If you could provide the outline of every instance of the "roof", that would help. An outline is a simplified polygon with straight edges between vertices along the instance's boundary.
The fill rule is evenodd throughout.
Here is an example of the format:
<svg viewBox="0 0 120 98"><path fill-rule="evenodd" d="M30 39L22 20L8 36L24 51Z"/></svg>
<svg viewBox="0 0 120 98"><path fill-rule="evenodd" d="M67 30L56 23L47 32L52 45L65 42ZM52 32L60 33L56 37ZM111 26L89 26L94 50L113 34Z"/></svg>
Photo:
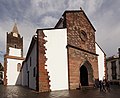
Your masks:
<svg viewBox="0 0 120 98"><path fill-rule="evenodd" d="M25 60L26 61L28 59L29 55L31 52L34 45L34 42L35 44L37 37L36 39L36 35L35 34L32 38L32 40L29 47Z"/></svg>
<svg viewBox="0 0 120 98"><path fill-rule="evenodd" d="M101 50L105 55L106 57L106 54L97 42L95 42L96 44Z"/></svg>
<svg viewBox="0 0 120 98"><path fill-rule="evenodd" d="M107 56L106 61L110 61L114 60L119 59L119 57L114 55L110 57L108 57Z"/></svg>
<svg viewBox="0 0 120 98"><path fill-rule="evenodd" d="M62 19L61 17L55 26L56 29L57 27L58 26L64 21L63 16Z"/></svg>

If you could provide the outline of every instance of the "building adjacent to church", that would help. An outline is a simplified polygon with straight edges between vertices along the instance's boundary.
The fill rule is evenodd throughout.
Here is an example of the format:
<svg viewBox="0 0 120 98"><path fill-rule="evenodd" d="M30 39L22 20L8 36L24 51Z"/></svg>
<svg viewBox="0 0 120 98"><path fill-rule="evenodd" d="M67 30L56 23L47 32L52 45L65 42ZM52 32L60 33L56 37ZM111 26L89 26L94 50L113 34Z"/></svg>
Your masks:
<svg viewBox="0 0 120 98"><path fill-rule="evenodd" d="M23 37L21 37L18 31L16 23L15 24L12 31L9 33L7 31L7 35L6 48L6 54L4 56L4 85L15 85L19 74L20 72L21 66L24 59L23 56Z"/></svg>
<svg viewBox="0 0 120 98"><path fill-rule="evenodd" d="M106 60L107 66L107 76L108 80L112 83L110 84L116 84L120 85L120 47L118 50L119 55L115 55L107 58Z"/></svg>
<svg viewBox="0 0 120 98"><path fill-rule="evenodd" d="M83 10L73 10L69 11L65 11L64 13L56 25L55 28L41 29L37 29L36 34L32 39L27 55L22 65L21 71L17 80L17 84L29 87L30 88L38 91L41 92L57 90L70 89L75 89L79 88L83 86L88 86L90 87L94 85L95 80L101 79L106 76L105 71L105 54L103 51L95 41L95 29L84 12ZM97 68L101 66L103 66L99 70Z"/></svg>

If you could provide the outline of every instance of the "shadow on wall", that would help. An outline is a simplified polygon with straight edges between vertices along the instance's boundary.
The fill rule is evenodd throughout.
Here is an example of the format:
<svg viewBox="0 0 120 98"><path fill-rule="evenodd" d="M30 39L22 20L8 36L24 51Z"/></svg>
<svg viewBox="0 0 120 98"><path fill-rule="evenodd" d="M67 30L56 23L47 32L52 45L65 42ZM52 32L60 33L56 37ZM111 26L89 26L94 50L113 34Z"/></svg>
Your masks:
<svg viewBox="0 0 120 98"><path fill-rule="evenodd" d="M22 75L21 70L16 81L15 85L22 85Z"/></svg>

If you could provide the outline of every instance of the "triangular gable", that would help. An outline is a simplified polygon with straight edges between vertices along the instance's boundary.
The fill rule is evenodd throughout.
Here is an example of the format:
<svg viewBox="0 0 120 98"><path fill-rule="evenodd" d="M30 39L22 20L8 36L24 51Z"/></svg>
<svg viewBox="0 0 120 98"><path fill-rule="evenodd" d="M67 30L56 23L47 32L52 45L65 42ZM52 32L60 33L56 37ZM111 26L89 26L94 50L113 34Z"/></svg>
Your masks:
<svg viewBox="0 0 120 98"><path fill-rule="evenodd" d="M62 16L65 16L67 12L68 13L72 13L79 12L83 13L83 14L92 28L95 32L96 31L94 27L90 21L87 16L83 10L66 10L63 14ZM59 22L60 25L60 21L64 21L60 19ZM57 23L57 25L58 25L58 24Z"/></svg>

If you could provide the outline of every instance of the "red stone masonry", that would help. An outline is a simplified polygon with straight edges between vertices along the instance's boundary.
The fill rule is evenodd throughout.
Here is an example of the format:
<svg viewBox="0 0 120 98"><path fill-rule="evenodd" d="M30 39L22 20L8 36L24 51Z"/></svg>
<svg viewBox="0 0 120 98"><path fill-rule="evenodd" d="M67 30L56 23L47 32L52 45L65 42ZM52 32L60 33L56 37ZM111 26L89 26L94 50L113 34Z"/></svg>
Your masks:
<svg viewBox="0 0 120 98"><path fill-rule="evenodd" d="M46 65L45 64L47 59L45 55L46 53L45 54L46 49L44 45L46 42L46 40L44 38L45 36L42 30L39 30L37 34L38 34L38 66L39 70L38 68L39 76L38 74L39 80L39 84L38 82L39 86L39 92L45 92L50 91L50 86L49 82L50 82L49 78L50 76L48 75L49 71L48 73L46 68L45 70L45 66L48 66Z"/></svg>
<svg viewBox="0 0 120 98"><path fill-rule="evenodd" d="M15 48L15 44L16 46L17 49L21 49L21 57L23 57L23 37L19 37L21 36L18 34L19 36L18 37L14 37L13 34L13 32L12 32L8 34L7 32L7 39L6 50L6 54L9 54L9 47L11 47Z"/></svg>
<svg viewBox="0 0 120 98"><path fill-rule="evenodd" d="M95 45L95 30L94 28L87 17L83 10L79 10L77 11L66 11L63 15L64 22L63 26L67 28L67 33L68 55L68 71L69 77L68 75L69 85L69 89L74 89L79 88L80 84L80 68L83 64L85 61L89 62L89 66L91 66L91 69L87 69L89 73L89 70L93 70L92 75L90 72L88 78L89 86L93 85L95 79L98 79L98 63ZM85 34L81 32L84 31L85 33ZM73 47L68 47L71 46Z"/></svg>
<svg viewBox="0 0 120 98"><path fill-rule="evenodd" d="M4 81L4 85L7 86L7 75L6 77L7 69L7 59L5 57L7 55L4 55Z"/></svg>

